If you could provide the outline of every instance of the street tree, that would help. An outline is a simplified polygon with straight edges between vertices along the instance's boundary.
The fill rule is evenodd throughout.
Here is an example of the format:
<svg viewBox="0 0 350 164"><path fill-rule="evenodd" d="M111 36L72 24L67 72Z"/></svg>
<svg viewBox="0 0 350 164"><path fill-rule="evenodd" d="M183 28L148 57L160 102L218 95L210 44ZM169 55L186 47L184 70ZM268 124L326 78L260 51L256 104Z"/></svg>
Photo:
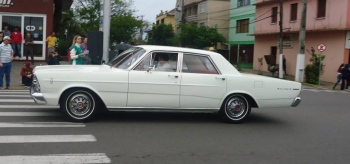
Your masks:
<svg viewBox="0 0 350 164"><path fill-rule="evenodd" d="M140 20L138 20L131 15L118 15L120 16L116 16L112 17L111 22L110 41L113 42L119 43L122 42L130 43L132 42L134 38L134 34L137 33L137 32L142 25L142 21Z"/></svg>
<svg viewBox="0 0 350 164"><path fill-rule="evenodd" d="M73 10L79 18L79 21L82 27L84 33L86 33L89 31L95 31L99 30L100 16L100 0L76 0L74 4ZM111 18L115 17L116 16L124 16L131 15L135 12L132 8L133 2L132 0L112 0L111 3Z"/></svg>
<svg viewBox="0 0 350 164"><path fill-rule="evenodd" d="M225 42L226 40L223 35L218 32L216 28L212 28L205 26L199 26L199 27L195 24L182 24L181 27L181 32L179 35L179 39L181 43L181 46L202 49L208 47L214 46L221 42Z"/></svg>
<svg viewBox="0 0 350 164"><path fill-rule="evenodd" d="M149 44L160 45L164 45L168 46L173 45L174 32L171 24L165 25L167 24L162 24L158 25L154 25L152 28L152 30L149 37Z"/></svg>

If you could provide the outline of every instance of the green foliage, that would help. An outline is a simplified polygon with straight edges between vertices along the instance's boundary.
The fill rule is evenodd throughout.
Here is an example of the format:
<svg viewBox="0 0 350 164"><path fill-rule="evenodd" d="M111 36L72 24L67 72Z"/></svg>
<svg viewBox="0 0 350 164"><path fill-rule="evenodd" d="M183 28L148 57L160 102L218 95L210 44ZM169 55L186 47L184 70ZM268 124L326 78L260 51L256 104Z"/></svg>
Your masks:
<svg viewBox="0 0 350 164"><path fill-rule="evenodd" d="M311 64L307 64L305 68L305 79L307 83L314 84L318 84L319 82L319 76L323 74L325 65L323 63L324 58L325 60L325 55L317 54L313 53L310 59Z"/></svg>
<svg viewBox="0 0 350 164"><path fill-rule="evenodd" d="M199 27L195 24L182 24L181 27L181 32L179 37L182 46L187 47L202 49L206 47L216 46L215 45L220 42L225 42L225 38L222 34L218 33L217 29L204 26L199 26Z"/></svg>
<svg viewBox="0 0 350 164"><path fill-rule="evenodd" d="M133 34L135 34L139 29L142 25L142 23L141 21L136 19L131 15L122 15L118 16L114 16L111 20L111 21L110 41L119 43L122 42L128 42L128 43L132 42L133 38Z"/></svg>
<svg viewBox="0 0 350 164"><path fill-rule="evenodd" d="M159 45L163 45L170 46L176 44L176 39L174 36L174 32L171 24L165 25L167 24L162 24L154 26L153 27L150 36L148 44Z"/></svg>
<svg viewBox="0 0 350 164"><path fill-rule="evenodd" d="M61 23L62 27L61 26L59 33L63 34L67 31L67 40L71 42L75 35L81 35L85 36L90 31L98 31L100 24L100 0L75 0L73 7L69 10L63 12L64 14L63 19ZM133 17L133 13L135 12L132 8L133 1L129 0L111 0L111 31L110 33L111 37L110 42L121 42L119 41L127 42L131 41L133 36L137 30L139 28L143 25L137 19Z"/></svg>

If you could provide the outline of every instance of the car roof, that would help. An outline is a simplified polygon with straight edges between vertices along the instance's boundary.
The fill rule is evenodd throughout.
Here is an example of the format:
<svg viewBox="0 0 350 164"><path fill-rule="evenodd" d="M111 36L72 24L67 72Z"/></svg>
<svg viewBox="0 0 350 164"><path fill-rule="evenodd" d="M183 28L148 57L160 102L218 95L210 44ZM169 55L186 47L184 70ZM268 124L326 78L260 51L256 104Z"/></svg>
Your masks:
<svg viewBox="0 0 350 164"><path fill-rule="evenodd" d="M206 50L203 50L191 48L180 47L168 46L151 45L139 45L134 47L139 47L143 48L148 51L156 50L165 51L175 51L188 52L192 53L207 54L213 56L211 55L217 56L215 55L220 55L221 57L221 54L214 52Z"/></svg>

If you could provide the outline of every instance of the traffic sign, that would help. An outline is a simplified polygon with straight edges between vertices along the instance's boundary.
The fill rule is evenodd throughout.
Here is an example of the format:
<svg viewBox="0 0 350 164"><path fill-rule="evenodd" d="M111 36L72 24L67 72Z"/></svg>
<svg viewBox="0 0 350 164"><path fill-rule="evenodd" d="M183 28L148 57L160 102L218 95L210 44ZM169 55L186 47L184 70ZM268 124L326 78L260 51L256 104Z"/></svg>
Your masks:
<svg viewBox="0 0 350 164"><path fill-rule="evenodd" d="M324 44L320 44L319 46L318 44L318 49L321 53L322 52L326 50L326 46Z"/></svg>

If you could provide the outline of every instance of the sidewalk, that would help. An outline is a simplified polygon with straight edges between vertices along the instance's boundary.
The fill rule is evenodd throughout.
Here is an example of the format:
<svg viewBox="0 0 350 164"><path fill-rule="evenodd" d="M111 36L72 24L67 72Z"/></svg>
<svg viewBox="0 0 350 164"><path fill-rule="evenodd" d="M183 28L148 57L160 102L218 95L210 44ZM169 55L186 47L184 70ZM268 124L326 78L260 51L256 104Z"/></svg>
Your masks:
<svg viewBox="0 0 350 164"><path fill-rule="evenodd" d="M20 73L20 72L24 65L25 61L26 60L16 60L12 62L11 77L11 86L10 86L12 90L19 90L26 89L25 87L20 85L22 81L22 79ZM35 62L35 65L31 65L31 67L33 67L43 65L47 65L47 63L42 61L39 61ZM61 65L66 65L69 63L66 61L60 61ZM5 76L3 80L5 87Z"/></svg>

